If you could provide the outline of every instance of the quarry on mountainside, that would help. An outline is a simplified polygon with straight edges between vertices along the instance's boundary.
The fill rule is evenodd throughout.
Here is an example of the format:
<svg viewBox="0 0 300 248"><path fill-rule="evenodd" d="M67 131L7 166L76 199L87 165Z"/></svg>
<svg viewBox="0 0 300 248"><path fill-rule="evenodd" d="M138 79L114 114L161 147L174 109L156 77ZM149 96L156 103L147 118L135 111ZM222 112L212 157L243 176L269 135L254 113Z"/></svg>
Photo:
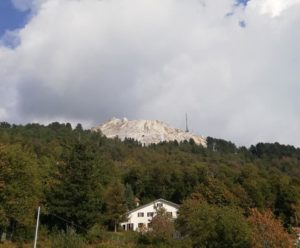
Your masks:
<svg viewBox="0 0 300 248"><path fill-rule="evenodd" d="M187 140L193 139L196 144L206 147L206 139L202 136L193 134L182 130L177 128L174 128L165 123L161 121L155 120L129 120L125 118L121 119L116 118L112 118L112 119L96 127L92 128L92 131L99 131L108 138L113 138L117 137L122 140L126 138L131 138L138 141L144 145L147 146L151 144L156 144L165 141L176 141L181 142Z"/></svg>

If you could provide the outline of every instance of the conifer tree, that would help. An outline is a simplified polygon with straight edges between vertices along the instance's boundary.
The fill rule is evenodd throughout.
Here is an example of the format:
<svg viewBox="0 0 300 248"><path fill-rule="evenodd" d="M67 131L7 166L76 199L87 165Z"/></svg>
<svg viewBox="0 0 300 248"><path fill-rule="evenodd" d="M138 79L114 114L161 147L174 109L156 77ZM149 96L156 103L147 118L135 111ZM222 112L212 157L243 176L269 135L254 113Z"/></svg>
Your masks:
<svg viewBox="0 0 300 248"><path fill-rule="evenodd" d="M88 228L99 221L100 221L100 214L102 206L101 201L101 193L100 174L90 153L91 153L84 144L76 144L73 149L68 159L61 164L59 164L57 173L54 177L55 181L47 194L47 205L50 213L64 218L81 227Z"/></svg>
<svg viewBox="0 0 300 248"><path fill-rule="evenodd" d="M125 189L125 196L128 209L133 209L135 207L135 203L134 198L135 200L134 194L132 188L130 184L126 184Z"/></svg>

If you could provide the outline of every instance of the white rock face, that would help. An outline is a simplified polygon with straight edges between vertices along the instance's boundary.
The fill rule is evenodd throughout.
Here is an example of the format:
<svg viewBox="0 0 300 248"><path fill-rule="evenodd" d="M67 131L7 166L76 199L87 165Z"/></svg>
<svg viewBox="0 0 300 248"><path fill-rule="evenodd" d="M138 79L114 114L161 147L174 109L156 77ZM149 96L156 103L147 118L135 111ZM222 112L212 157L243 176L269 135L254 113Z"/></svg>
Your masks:
<svg viewBox="0 0 300 248"><path fill-rule="evenodd" d="M92 128L93 131L101 131L106 137L111 138L117 137L123 140L126 138L131 138L140 142L145 145L154 144L165 141L172 141L176 140L179 142L186 140L190 140L192 138L196 144L206 147L206 140L203 136L195 135L191 133L178 129L171 127L167 124L161 121L155 120L129 120L125 118L121 119L114 118L96 127Z"/></svg>

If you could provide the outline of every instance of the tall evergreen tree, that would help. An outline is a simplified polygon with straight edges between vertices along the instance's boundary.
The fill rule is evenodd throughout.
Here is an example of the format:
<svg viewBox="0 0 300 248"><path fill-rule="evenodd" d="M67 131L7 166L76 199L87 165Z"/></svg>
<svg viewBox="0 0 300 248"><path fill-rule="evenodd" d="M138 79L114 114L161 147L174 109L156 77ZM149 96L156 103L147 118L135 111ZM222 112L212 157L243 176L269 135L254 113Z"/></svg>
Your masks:
<svg viewBox="0 0 300 248"><path fill-rule="evenodd" d="M54 176L55 180L51 186L49 192L47 192L47 204L49 213L62 217L81 227L88 228L99 221L100 221L100 214L102 206L101 197L102 188L100 183L100 173L90 152L84 144L76 144L73 149L68 159L61 164L59 164L57 174Z"/></svg>
<svg viewBox="0 0 300 248"><path fill-rule="evenodd" d="M135 203L135 199L134 194L132 188L130 184L126 184L125 189L125 196L128 209L132 209L136 206Z"/></svg>

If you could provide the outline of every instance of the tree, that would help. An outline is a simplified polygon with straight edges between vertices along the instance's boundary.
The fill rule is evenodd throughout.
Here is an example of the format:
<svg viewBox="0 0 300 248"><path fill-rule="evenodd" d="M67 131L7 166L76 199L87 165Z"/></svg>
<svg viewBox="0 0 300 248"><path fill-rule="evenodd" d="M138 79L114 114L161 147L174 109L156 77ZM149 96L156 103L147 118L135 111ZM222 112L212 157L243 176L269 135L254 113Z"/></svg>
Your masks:
<svg viewBox="0 0 300 248"><path fill-rule="evenodd" d="M221 206L232 205L236 205L237 202L238 204L238 199L233 193L229 191L225 184L219 180L212 177L207 177L204 182L198 185L196 189L197 193L201 194L204 200L210 204L215 204Z"/></svg>
<svg viewBox="0 0 300 248"><path fill-rule="evenodd" d="M0 230L10 232L12 237L14 233L22 229L27 229L34 226L34 219L35 211L38 205L41 196L39 172L38 171L37 162L32 154L25 151L23 149L20 145L0 145Z"/></svg>
<svg viewBox="0 0 300 248"><path fill-rule="evenodd" d="M211 205L205 202L202 202L196 199L188 199L181 206L177 223L178 228L183 236L186 236L190 238L194 247L203 248L215 248L219 247L238 248L242 248L249 247L249 235L250 231L249 226L242 214L238 209L231 207L220 207L215 205Z"/></svg>
<svg viewBox="0 0 300 248"><path fill-rule="evenodd" d="M239 181L247 193L252 206L250 207L254 207L263 208L269 205L272 198L271 192L271 188L268 184L267 178L260 175L261 172L257 166L251 165L245 165L242 169L239 177Z"/></svg>
<svg viewBox="0 0 300 248"><path fill-rule="evenodd" d="M124 187L121 183L117 181L108 186L108 187L105 193L104 197L106 213L106 219L110 227L114 226L113 227L115 232L117 231L118 224L122 221L126 221L126 213L128 209L126 203L125 192Z"/></svg>
<svg viewBox="0 0 300 248"><path fill-rule="evenodd" d="M150 222L148 227L145 226L139 227L139 234L138 243L146 245L150 245L150 244L154 247L170 247L174 245L175 245L174 235L176 234L174 223L174 221L171 216L168 215L165 208L161 207L156 209L156 213L155 215ZM191 247L189 246L183 246L186 247ZM186 239L184 242L186 243Z"/></svg>
<svg viewBox="0 0 300 248"><path fill-rule="evenodd" d="M9 123L5 122L0 122L0 128L7 129L7 128L11 128L11 125Z"/></svg>
<svg viewBox="0 0 300 248"><path fill-rule="evenodd" d="M296 207L299 202L299 188L296 188L291 182L291 178L287 176L282 176L274 178L274 183L276 191L276 194L274 210L275 215L280 217L284 222L284 225L287 226L292 223L292 224L296 224L297 214L297 209Z"/></svg>
<svg viewBox="0 0 300 248"><path fill-rule="evenodd" d="M160 208L156 210L156 215L152 218L151 225L151 229L148 234L150 236L154 243L159 243L161 242L166 243L170 242L175 232L174 222L171 216L170 217L164 208Z"/></svg>
<svg viewBox="0 0 300 248"><path fill-rule="evenodd" d="M79 123L78 123L75 128L75 131L82 132L83 130L83 128L81 124Z"/></svg>
<svg viewBox="0 0 300 248"><path fill-rule="evenodd" d="M135 199L134 194L132 188L130 184L126 184L125 189L125 196L127 204L129 210L134 209L132 208L136 207L135 203Z"/></svg>
<svg viewBox="0 0 300 248"><path fill-rule="evenodd" d="M218 139L210 137L207 137L207 148L213 151L216 151L222 153L236 153L237 151L237 149L234 143L222 139Z"/></svg>
<svg viewBox="0 0 300 248"><path fill-rule="evenodd" d="M47 200L46 204L50 213L59 216L68 220L75 224L84 228L88 228L100 221L100 214L102 206L101 197L102 194L101 175L91 153L88 149L86 145L78 143L73 148L70 155L63 162L58 165L58 170L53 176L51 184L47 193ZM78 231L83 231L82 229Z"/></svg>
<svg viewBox="0 0 300 248"><path fill-rule="evenodd" d="M266 211L262 213L256 209L252 209L251 214L248 220L252 228L251 238L252 248L290 248L294 247L291 237L284 229L280 221L275 218L270 210Z"/></svg>

